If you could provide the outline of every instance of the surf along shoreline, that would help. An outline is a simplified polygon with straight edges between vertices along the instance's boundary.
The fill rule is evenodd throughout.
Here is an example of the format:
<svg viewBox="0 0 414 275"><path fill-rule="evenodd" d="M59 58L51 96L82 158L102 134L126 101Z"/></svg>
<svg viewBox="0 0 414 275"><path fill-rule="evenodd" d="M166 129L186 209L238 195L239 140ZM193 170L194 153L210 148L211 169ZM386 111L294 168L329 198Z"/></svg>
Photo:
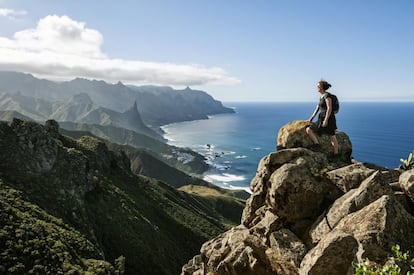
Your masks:
<svg viewBox="0 0 414 275"><path fill-rule="evenodd" d="M171 136L172 134L171 128L175 127L178 125L183 125L191 123L197 123L205 120L204 118L199 120L195 120L171 123L171 124L162 125L161 128L163 132L163 137L167 140L167 144L183 148L187 148L203 156L205 163L210 167L199 176L204 180L221 188L232 190L243 190L251 195L252 192L249 186L239 186L231 184L234 182L247 181L246 176L232 174L228 171L232 165L232 160L223 161L220 164L216 159L229 158L241 159L249 157L245 155L239 155L233 151L226 151L216 150L216 145L211 143L197 144L199 145L189 144L185 144L181 141L176 140ZM213 119L221 114L212 116L208 116L207 120Z"/></svg>

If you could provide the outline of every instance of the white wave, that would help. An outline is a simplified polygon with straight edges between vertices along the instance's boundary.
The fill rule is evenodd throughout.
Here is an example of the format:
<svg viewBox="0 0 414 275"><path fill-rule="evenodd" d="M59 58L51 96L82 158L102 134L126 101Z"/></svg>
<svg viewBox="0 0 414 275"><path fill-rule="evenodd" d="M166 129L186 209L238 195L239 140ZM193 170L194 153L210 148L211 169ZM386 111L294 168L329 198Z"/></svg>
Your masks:
<svg viewBox="0 0 414 275"><path fill-rule="evenodd" d="M207 175L203 178L208 181L213 181L220 182L224 184L225 183L237 181L243 181L247 179L243 176L241 176L225 173L221 173L223 174L215 174Z"/></svg>
<svg viewBox="0 0 414 275"><path fill-rule="evenodd" d="M252 194L252 189L251 191L250 187L244 187L229 185L230 186L224 188L228 189L235 190L243 190L250 194Z"/></svg>
<svg viewBox="0 0 414 275"><path fill-rule="evenodd" d="M253 151L258 151L262 149L261 147L255 147L250 149Z"/></svg>
<svg viewBox="0 0 414 275"><path fill-rule="evenodd" d="M248 157L245 155L239 155L234 157L237 159L243 159Z"/></svg>

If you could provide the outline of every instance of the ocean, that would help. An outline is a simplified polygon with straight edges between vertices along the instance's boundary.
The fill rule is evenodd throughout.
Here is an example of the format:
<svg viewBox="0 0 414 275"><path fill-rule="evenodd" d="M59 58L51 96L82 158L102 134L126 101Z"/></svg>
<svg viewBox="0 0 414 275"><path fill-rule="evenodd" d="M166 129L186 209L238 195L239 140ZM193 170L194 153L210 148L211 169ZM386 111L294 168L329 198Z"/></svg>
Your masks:
<svg viewBox="0 0 414 275"><path fill-rule="evenodd" d="M254 176L260 159L276 150L276 140L279 129L290 121L309 118L315 107L315 103L256 103L226 102L224 105L235 109L236 113L215 115L206 120L200 120L170 124L163 127L170 144L182 147L187 147L204 155L211 168L204 175L204 179L224 188L249 190L250 181ZM414 102L402 103L371 103L341 102L340 110L337 116L338 130L345 132L350 137L353 147L353 156L357 161L369 162L393 169L400 165L400 158L406 159L414 149Z"/></svg>

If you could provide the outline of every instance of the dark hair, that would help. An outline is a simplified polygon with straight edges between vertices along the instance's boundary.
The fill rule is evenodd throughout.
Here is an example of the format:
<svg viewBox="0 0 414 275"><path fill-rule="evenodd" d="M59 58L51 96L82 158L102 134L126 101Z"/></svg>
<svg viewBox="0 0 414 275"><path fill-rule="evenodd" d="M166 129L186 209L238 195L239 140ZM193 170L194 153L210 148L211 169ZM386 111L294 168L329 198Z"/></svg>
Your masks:
<svg viewBox="0 0 414 275"><path fill-rule="evenodd" d="M322 80L318 82L323 86L321 87L325 90L328 90L332 85L326 81L325 80Z"/></svg>

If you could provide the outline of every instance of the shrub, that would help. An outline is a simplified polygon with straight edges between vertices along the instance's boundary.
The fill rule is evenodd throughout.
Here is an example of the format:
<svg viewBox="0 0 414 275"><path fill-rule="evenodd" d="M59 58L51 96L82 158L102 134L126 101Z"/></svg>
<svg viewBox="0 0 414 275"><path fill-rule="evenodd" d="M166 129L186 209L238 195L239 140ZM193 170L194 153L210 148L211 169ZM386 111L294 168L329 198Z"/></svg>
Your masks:
<svg viewBox="0 0 414 275"><path fill-rule="evenodd" d="M399 275L403 274L410 275L414 275L414 258L410 258L409 252L401 252L399 244L392 247L392 251L394 252L395 257L389 257L386 263L382 266L371 262L368 259L361 263L352 263L355 270L355 275Z"/></svg>
<svg viewBox="0 0 414 275"><path fill-rule="evenodd" d="M399 168L402 170L409 170L414 169L413 153L414 152L410 153L407 159L402 159L401 157L400 162L402 163Z"/></svg>

